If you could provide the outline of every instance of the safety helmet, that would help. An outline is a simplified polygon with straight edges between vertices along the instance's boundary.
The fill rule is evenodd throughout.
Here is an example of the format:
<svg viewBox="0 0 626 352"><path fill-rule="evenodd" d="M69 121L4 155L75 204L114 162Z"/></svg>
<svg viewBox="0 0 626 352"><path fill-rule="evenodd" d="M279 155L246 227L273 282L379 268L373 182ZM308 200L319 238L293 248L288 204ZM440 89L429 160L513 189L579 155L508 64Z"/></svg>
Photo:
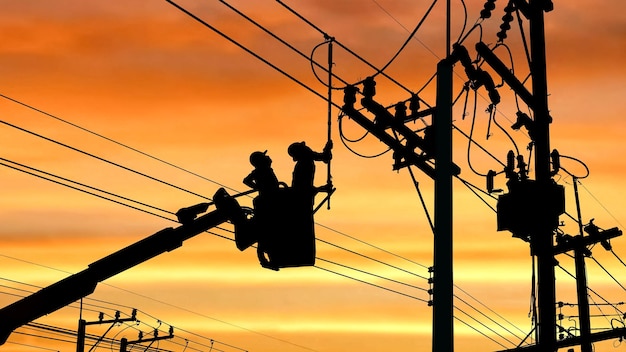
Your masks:
<svg viewBox="0 0 626 352"><path fill-rule="evenodd" d="M267 150L263 152L258 151L252 152L249 159L251 164L256 167L258 167L267 164L267 160L268 158L266 154Z"/></svg>

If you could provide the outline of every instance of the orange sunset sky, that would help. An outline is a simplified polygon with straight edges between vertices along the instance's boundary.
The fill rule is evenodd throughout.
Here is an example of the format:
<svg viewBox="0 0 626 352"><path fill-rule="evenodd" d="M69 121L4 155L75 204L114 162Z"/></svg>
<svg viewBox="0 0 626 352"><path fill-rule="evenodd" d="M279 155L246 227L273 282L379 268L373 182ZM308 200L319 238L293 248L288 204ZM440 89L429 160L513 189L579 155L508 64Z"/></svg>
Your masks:
<svg viewBox="0 0 626 352"><path fill-rule="evenodd" d="M241 181L252 169L247 157L255 150L267 150L279 179L289 183L294 162L287 154L288 144L300 140L320 151L327 137L327 88L317 80L308 61L227 7L233 6L308 56L325 36L276 1L177 1L181 6L320 94L321 98L164 1L0 0L0 179L3 191L0 201L0 303L2 307L87 267L90 263L166 227L177 226L173 211L204 201L224 185L232 193L247 190ZM433 234L407 169L393 172L390 152L375 158L360 158L340 142L337 107L332 109L333 182L336 187L329 210L324 207L316 214L317 266L272 271L260 267L253 249L237 251L230 223L186 241L183 246L105 281L80 306L78 302L34 322L74 330L80 316L94 322L102 311L108 320L119 310L124 318L136 307L140 323L114 326L105 337L132 339L174 326L174 338L151 345L172 351L328 352L431 351L432 308L428 306L428 267L432 265ZM546 24L551 143L562 154L585 162L590 176L580 180L579 192L583 222L624 229L626 186L622 176L626 170L626 89L626 3L616 0L554 1L554 11L545 14ZM495 199L477 191L483 200L455 179L454 202L455 352L493 351L516 347L530 331L532 261L527 243L496 230ZM424 0L294 0L282 2L377 68L383 66L394 56L433 2ZM406 99L416 90L429 105L435 106L435 83L426 84L445 54L445 1L438 2L416 35L385 71L397 84L379 75L376 100L387 106ZM623 284L626 270L615 255L596 246L587 262L594 328L622 327L624 307L605 304L625 301L626 293L602 268ZM75 351L75 337L26 326L15 331L0 351ZM454 157L463 179L484 190L486 171L503 167L475 146L470 148L464 135L454 132ZM489 122L485 89L480 88L472 138L501 161L514 146L502 129ZM512 91L504 85L496 119L528 160L528 134L510 129L517 109ZM356 83L376 72L335 43L333 72L346 82ZM494 52L523 80L529 73L517 19L506 40L511 56L503 46ZM106 196L146 211L140 211L24 173L17 163L125 197ZM469 34L464 43L474 58L476 41L495 45L506 1L499 0L491 18ZM452 0L452 41L473 27L485 2L466 0L467 21L461 1ZM557 301L576 302L572 258L560 255L557 269ZM471 91L465 117L463 96L454 106L454 125L468 135L472 127L475 95ZM385 146L370 136L348 146L364 156L384 153ZM429 213L433 215L433 181L417 169L413 169ZM572 176L562 171L554 178L565 187L567 213L576 216ZM12 126L30 131L147 175L153 180L41 138ZM566 329L577 326L575 307L564 305L561 325ZM343 122L344 135L353 140L363 135L363 129L346 118ZM585 177L585 167L571 159L562 159L562 166L576 176ZM456 65L453 90L457 95L467 79L461 65ZM619 340L595 344L597 351L623 350ZM614 254L626 259L626 239L613 239ZM314 51L312 59L327 67L327 46ZM564 231L575 236L578 230L572 218L562 216ZM316 185L325 183L326 165L319 164ZM109 326L91 325L86 332L100 336ZM119 350L109 339L98 344L101 349ZM331 101L341 106L343 93L335 89ZM495 188L505 188L505 177L498 175ZM315 72L325 80L328 74L318 67ZM248 207L252 198L239 198Z"/></svg>

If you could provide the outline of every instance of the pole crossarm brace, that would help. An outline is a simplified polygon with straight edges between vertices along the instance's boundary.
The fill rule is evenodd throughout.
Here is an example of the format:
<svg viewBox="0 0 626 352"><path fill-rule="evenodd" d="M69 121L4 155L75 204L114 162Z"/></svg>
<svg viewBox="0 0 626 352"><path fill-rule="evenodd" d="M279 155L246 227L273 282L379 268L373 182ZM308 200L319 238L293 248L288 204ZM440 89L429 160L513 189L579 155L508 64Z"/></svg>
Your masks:
<svg viewBox="0 0 626 352"><path fill-rule="evenodd" d="M579 248L583 248L599 242L606 241L612 238L618 237L622 235L622 231L616 228L611 228L613 229L605 230L593 235L585 236L580 235L572 237L567 240L557 244L554 248L554 254L556 255L565 253L569 251L578 249Z"/></svg>
<svg viewBox="0 0 626 352"><path fill-rule="evenodd" d="M611 330L593 333L591 334L590 338L591 342L596 342L611 339L622 339L626 338L626 328L617 328ZM556 347L560 349L561 348L576 346L580 345L581 341L580 336L575 336L556 342ZM535 345L519 347L513 349L501 350L496 352L545 352L541 350L541 346Z"/></svg>
<svg viewBox="0 0 626 352"><path fill-rule="evenodd" d="M170 326L168 335L158 336L158 330L154 330L155 336L151 338L143 338L141 335L139 339L130 341L126 338L122 338L120 344L120 352L127 352L127 347L131 345L136 345L146 343L150 343L162 340L170 339L174 338L174 328Z"/></svg>
<svg viewBox="0 0 626 352"><path fill-rule="evenodd" d="M384 127L380 126L373 122L352 106L344 105L341 110L353 120L393 150L396 156L402 156L406 162L402 163L396 163L394 166L394 170L396 170L409 165L414 165L416 166L427 175L433 179L435 178L435 168L427 162L427 157L416 153L408 147L404 145L397 139L386 132Z"/></svg>

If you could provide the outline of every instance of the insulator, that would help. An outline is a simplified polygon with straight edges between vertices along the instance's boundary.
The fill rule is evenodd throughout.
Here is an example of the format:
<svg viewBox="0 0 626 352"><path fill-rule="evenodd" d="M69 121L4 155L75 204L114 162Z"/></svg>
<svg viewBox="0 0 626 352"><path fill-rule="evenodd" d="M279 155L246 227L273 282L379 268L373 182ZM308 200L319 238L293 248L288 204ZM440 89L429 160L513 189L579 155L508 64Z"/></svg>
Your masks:
<svg viewBox="0 0 626 352"><path fill-rule="evenodd" d="M486 185L488 194L489 193L493 193L494 187L494 177L496 176L496 172L493 170L489 170L487 174Z"/></svg>
<svg viewBox="0 0 626 352"><path fill-rule="evenodd" d="M486 19L491 17L491 13L495 8L495 1L497 0L487 0L487 1L484 5L484 9L480 11L480 16L482 19Z"/></svg>
<svg viewBox="0 0 626 352"><path fill-rule="evenodd" d="M417 94L413 94L410 99L409 102L409 108L411 112L411 114L417 114L420 108L420 99L418 95Z"/></svg>
<svg viewBox="0 0 626 352"><path fill-rule="evenodd" d="M374 97L376 93L376 88L375 90L376 83L373 77L367 77L363 82L363 94L365 98L370 98Z"/></svg>
<svg viewBox="0 0 626 352"><path fill-rule="evenodd" d="M406 119L407 115L406 110L407 112L407 108L404 102L398 102L395 106L395 113L394 117L398 120L402 120L403 121Z"/></svg>
<svg viewBox="0 0 626 352"><path fill-rule="evenodd" d="M507 162L506 169L509 170L514 170L515 156L514 152L511 149L507 154Z"/></svg>
<svg viewBox="0 0 626 352"><path fill-rule="evenodd" d="M467 68L472 66L471 59L468 50L463 45L456 43L454 44L453 45L453 52L451 53L451 57L456 61L460 61L463 66L467 71Z"/></svg>
<svg viewBox="0 0 626 352"><path fill-rule="evenodd" d="M495 84L490 74L482 69L478 68L477 71L477 77L480 82L477 86L484 85L488 92L488 95L493 105L497 105L500 101L500 96L496 88L495 89Z"/></svg>
<svg viewBox="0 0 626 352"><path fill-rule="evenodd" d="M555 175L559 172L560 168L560 157L559 153L555 148L550 154L552 166L552 170L551 174L554 175Z"/></svg>
<svg viewBox="0 0 626 352"><path fill-rule="evenodd" d="M519 174L522 179L525 179L527 176L527 165L524 160L523 155L522 156L521 154L517 156L517 166L519 170Z"/></svg>
<svg viewBox="0 0 626 352"><path fill-rule="evenodd" d="M512 22L514 18L512 14L512 13L515 9L511 1L510 3L504 8L505 13L502 18L503 22L500 26L501 31L497 33L497 38L498 36L499 41L503 41L507 36L506 32L511 29L510 21L511 22Z"/></svg>
<svg viewBox="0 0 626 352"><path fill-rule="evenodd" d="M358 92L358 88L352 85L349 85L344 88L344 97L343 102L344 100L344 106L348 107L353 108L356 101L356 93Z"/></svg>

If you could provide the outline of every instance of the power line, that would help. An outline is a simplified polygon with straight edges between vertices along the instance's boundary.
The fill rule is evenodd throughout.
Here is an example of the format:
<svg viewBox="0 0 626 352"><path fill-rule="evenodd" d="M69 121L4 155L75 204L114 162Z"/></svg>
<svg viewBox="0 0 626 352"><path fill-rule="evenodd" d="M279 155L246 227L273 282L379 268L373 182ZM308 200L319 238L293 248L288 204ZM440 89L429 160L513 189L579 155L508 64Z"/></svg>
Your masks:
<svg viewBox="0 0 626 352"><path fill-rule="evenodd" d="M49 117L65 124L73 127L110 142L159 162L175 168L189 174L200 178L225 188L235 191L237 191L214 180L208 178L197 173L184 168L153 155L140 150L129 145L116 140L89 129L47 112L13 98L0 93L0 97L8 100Z"/></svg>
<svg viewBox="0 0 626 352"><path fill-rule="evenodd" d="M485 324L469 314L455 305L453 308L462 313L471 319L497 336L503 339L513 346L516 346L516 344L506 338ZM502 347L506 347L504 345L500 344Z"/></svg>
<svg viewBox="0 0 626 352"><path fill-rule="evenodd" d="M323 69L324 71L328 72L328 69L314 60L312 56L308 56L304 53L277 35L248 16L238 9L223 0L218 0L223 4L254 25L290 49L309 61L314 65L319 68ZM348 83L340 77L333 73L332 77L338 79L343 83L347 85Z"/></svg>
<svg viewBox="0 0 626 352"><path fill-rule="evenodd" d="M362 273L373 276L377 278L389 281L394 283L403 285L412 288L427 292L429 291L428 289L417 286L396 280L386 277L379 275L363 270L352 267L342 264L329 260L321 258L316 258L319 260L332 264L356 271Z"/></svg>
<svg viewBox="0 0 626 352"><path fill-rule="evenodd" d="M626 287L625 287L599 262L595 257L591 256L589 257L614 281L625 291L626 291Z"/></svg>
<svg viewBox="0 0 626 352"><path fill-rule="evenodd" d="M391 292L407 297L426 303L430 301L415 296L409 295L405 293L388 288L372 283L359 279L334 271L317 265L315 267L322 270L341 276L348 278L352 280L372 286L378 288Z"/></svg>
<svg viewBox="0 0 626 352"><path fill-rule="evenodd" d="M0 94L0 96L11 101L71 126L111 142L125 147L142 155L147 156L168 165L229 189L237 191L231 187L223 185L203 176L180 167L161 158L155 157L136 148L132 147L96 132L85 128L77 124L49 113L13 98L8 97ZM172 215L172 212L140 202L97 188L65 178L3 158L0 159L20 166L41 173L88 188L142 205L151 208L165 212ZM13 167L3 164L2 165L33 175L76 190L138 210L153 215L172 221L176 221L171 219L118 201L74 187L64 183L60 182ZM347 237L369 246L421 266L426 268L427 267L374 245L319 223L315 223L318 225L343 236ZM41 136L25 129L15 126L15 128L34 135ZM210 231L207 232L222 238L231 239ZM52 141L46 137L42 136L41 138ZM218 226L217 228L226 231L227 230ZM146 176L150 179L157 179L150 176ZM76 148L70 147L71 149L81 151ZM177 185L173 187L180 189ZM123 169L128 170L128 168L122 167ZM56 144L61 142L54 141ZM112 165L118 165L116 162ZM87 155L91 156L88 152Z"/></svg>
<svg viewBox="0 0 626 352"><path fill-rule="evenodd" d="M508 347L507 346L498 341L497 341L490 336L481 331L480 330L461 319L459 318L455 315L453 318L475 331L481 335L485 337L495 343L506 349Z"/></svg>
<svg viewBox="0 0 626 352"><path fill-rule="evenodd" d="M326 37L329 37L329 35L317 26L303 16L280 0L276 0L277 4L278 3L290 12L303 21L318 32ZM339 41L335 40L334 42L349 53L367 65L374 70L379 71L379 69L375 66L353 51ZM385 73L381 72L382 75L409 93L412 93L412 91Z"/></svg>
<svg viewBox="0 0 626 352"><path fill-rule="evenodd" d="M102 300L87 297L86 300L104 303L117 308L115 308L102 306L87 302L82 303L85 305L101 309L114 310L119 313L120 313L119 307L130 309L134 309L133 307L125 306ZM68 335L76 336L76 331L47 325L33 322L25 325L34 328L38 328L50 331L59 332ZM210 338L176 327L176 331L182 331L194 336L209 340L231 348L246 351L245 349L217 340ZM148 326L151 330L155 330L159 328L148 324L143 320L131 323L125 323L129 327L139 331L142 331L134 325L141 324ZM164 325L173 326L141 310L137 310L138 312L159 322ZM22 282L15 280L4 278L0 278L2 280L42 289L41 287ZM113 315L105 313L102 310L86 309L95 313L101 313L110 318L113 319ZM72 304L67 307L85 310L85 307L80 307L75 304ZM87 335L86 337L93 340L98 339L98 336L92 335ZM20 290L30 294L35 293L32 291ZM110 339L109 342L116 342ZM202 344L194 341L201 346ZM108 285L110 286L115 288L115 286ZM19 296L23 298L25 296Z"/></svg>
<svg viewBox="0 0 626 352"><path fill-rule="evenodd" d="M135 170L131 168L109 160L91 153L84 151L80 149L61 142L26 129L2 120L0 120L0 123L18 130L53 143L66 148L109 164L144 177L171 187L190 194L200 197L204 199L211 200L210 198L175 185L157 178Z"/></svg>
<svg viewBox="0 0 626 352"><path fill-rule="evenodd" d="M251 50L246 47L208 23L186 9L171 0L164 0L188 16L216 33L256 58L293 81L309 91L315 95L325 100L326 102L327 98L323 95L288 73ZM333 103L333 105L339 108L339 106Z"/></svg>

